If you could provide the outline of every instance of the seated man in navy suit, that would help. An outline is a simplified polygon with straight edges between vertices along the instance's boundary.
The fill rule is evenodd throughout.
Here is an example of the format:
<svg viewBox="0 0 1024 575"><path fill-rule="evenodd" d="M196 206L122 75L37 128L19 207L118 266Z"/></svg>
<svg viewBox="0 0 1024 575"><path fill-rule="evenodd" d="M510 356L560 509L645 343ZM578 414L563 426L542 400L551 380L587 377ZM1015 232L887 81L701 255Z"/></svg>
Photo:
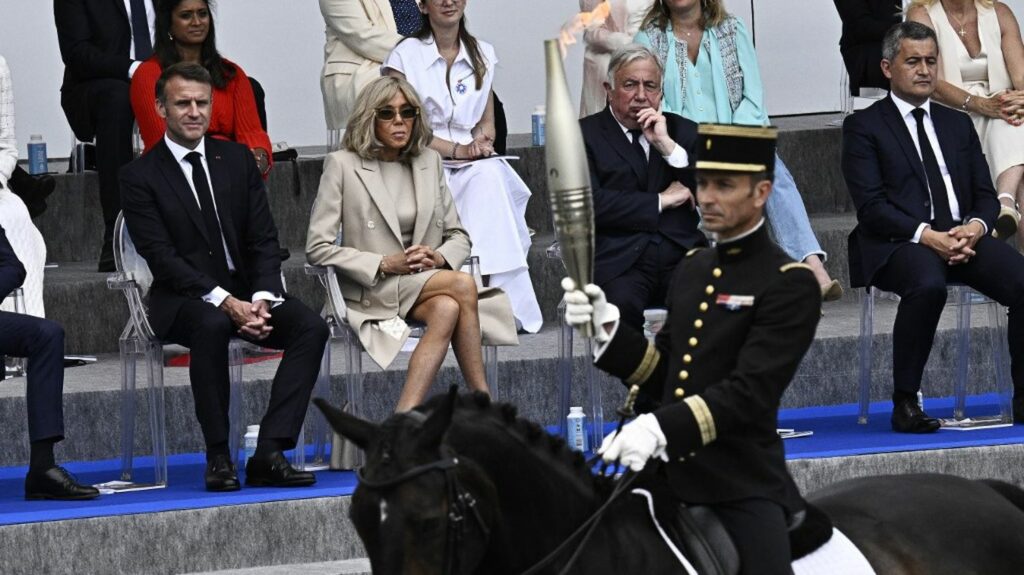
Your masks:
<svg viewBox="0 0 1024 575"><path fill-rule="evenodd" d="M857 211L858 224L849 238L851 284L856 287L872 285L901 295L893 333L893 430L918 434L936 431L941 423L923 411L915 398L946 298L948 282L965 283L1009 308L1008 334L1014 390L1013 409L1015 422L1024 422L1024 256L988 234L1000 208L976 132L968 115L934 104L930 99L936 87L938 49L934 31L920 23L905 22L892 27L884 38L881 68L891 85L890 96L847 118L843 130L842 170Z"/></svg>
<svg viewBox="0 0 1024 575"><path fill-rule="evenodd" d="M674 114L660 112L663 71L658 57L644 46L630 45L617 51L610 60L607 83L608 105L603 111L580 120L588 161L594 201L595 245L594 283L603 289L609 301L619 308L623 322L639 330L642 326L645 307L664 307L667 287L673 271L686 252L707 242L698 228L699 218L695 208L693 171L688 169L697 135L696 123Z"/></svg>
<svg viewBox="0 0 1024 575"><path fill-rule="evenodd" d="M30 499L48 499L71 500L92 499L99 495L97 488L80 484L63 468L55 464L54 445L64 438L62 401L63 375L64 330L60 325L52 321L31 316L0 311L0 354L28 358L26 399L28 415L30 450L30 466L25 482L25 498ZM4 299L25 281L25 269L15 254L2 227L0 227L0 300Z"/></svg>

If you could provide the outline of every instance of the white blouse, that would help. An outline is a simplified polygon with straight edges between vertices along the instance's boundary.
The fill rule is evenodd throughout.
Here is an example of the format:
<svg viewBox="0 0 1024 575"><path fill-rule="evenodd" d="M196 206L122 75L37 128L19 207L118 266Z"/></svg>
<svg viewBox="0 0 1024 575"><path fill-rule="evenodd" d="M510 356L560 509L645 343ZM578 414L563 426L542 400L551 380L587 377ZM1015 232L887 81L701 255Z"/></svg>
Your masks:
<svg viewBox="0 0 1024 575"><path fill-rule="evenodd" d="M483 117L491 90L495 67L498 61L492 46L484 41L476 40L487 67L481 88L477 91L473 67L465 46L460 43L460 51L452 65L450 75L450 86L446 79L447 62L440 54L432 38L425 41L415 38L408 38L399 43L384 62L382 72L392 69L402 73L420 96L430 127L438 137L461 144L469 144L472 140L471 131Z"/></svg>
<svg viewBox="0 0 1024 575"><path fill-rule="evenodd" d="M0 188L5 187L16 166L18 158L18 153L15 136L15 127L13 91L9 69L4 58L0 55Z"/></svg>

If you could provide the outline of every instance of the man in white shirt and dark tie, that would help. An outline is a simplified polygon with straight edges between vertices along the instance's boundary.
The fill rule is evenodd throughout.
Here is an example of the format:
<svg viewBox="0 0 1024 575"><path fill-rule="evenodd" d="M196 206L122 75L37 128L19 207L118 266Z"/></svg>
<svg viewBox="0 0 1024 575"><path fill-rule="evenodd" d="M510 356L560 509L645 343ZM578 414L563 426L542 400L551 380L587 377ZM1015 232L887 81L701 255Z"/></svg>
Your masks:
<svg viewBox="0 0 1024 575"><path fill-rule="evenodd" d="M231 491L241 487L228 450L229 404L228 343L234 335L285 352L271 387L269 405L261 423L257 452L246 464L246 484L258 486L303 486L315 483L314 474L293 469L281 453L295 446L329 333L321 316L285 293L280 276L281 252L259 169L246 146L205 137L213 102L209 73L197 64L180 63L166 68L157 84L157 112L166 120L166 137L148 153L122 169L120 183L125 222L140 255L145 259L154 275L148 303L148 317L156 336L191 348L190 377L196 411L207 447L206 489L213 491Z"/></svg>

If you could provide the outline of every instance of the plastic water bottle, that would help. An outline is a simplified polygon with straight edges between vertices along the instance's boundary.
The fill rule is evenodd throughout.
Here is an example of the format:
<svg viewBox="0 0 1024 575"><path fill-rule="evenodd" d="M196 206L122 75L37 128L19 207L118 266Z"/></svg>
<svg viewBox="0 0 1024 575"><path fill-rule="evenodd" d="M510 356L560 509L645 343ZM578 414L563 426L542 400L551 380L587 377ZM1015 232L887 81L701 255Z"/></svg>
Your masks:
<svg viewBox="0 0 1024 575"><path fill-rule="evenodd" d="M244 457L241 466L244 467L248 459L254 455L257 446L260 428L260 425L249 425L244 436Z"/></svg>
<svg viewBox="0 0 1024 575"><path fill-rule="evenodd" d="M30 135L30 141L28 145L29 167L30 174L35 175L45 174L48 170L48 163L46 145L41 135Z"/></svg>
<svg viewBox="0 0 1024 575"><path fill-rule="evenodd" d="M537 146L545 146L546 108L544 105L539 105L535 107L531 116L532 124L532 145Z"/></svg>
<svg viewBox="0 0 1024 575"><path fill-rule="evenodd" d="M571 449L584 452L588 451L588 436L586 430L586 417L581 406L574 406L570 408L570 412L567 417L567 441Z"/></svg>

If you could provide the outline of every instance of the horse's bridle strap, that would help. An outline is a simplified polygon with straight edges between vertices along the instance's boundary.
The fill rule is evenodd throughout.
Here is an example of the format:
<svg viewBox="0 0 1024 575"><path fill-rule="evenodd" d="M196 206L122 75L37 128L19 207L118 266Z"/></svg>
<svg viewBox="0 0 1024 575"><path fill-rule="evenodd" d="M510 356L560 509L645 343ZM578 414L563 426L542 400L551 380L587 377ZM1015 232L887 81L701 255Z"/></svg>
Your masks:
<svg viewBox="0 0 1024 575"><path fill-rule="evenodd" d="M423 474L433 471L447 471L456 467L459 463L458 458L453 456L411 468L398 476L386 480L378 481L367 479L364 473L364 468L359 468L356 472L357 477L361 485L374 489L386 489L397 485Z"/></svg>

